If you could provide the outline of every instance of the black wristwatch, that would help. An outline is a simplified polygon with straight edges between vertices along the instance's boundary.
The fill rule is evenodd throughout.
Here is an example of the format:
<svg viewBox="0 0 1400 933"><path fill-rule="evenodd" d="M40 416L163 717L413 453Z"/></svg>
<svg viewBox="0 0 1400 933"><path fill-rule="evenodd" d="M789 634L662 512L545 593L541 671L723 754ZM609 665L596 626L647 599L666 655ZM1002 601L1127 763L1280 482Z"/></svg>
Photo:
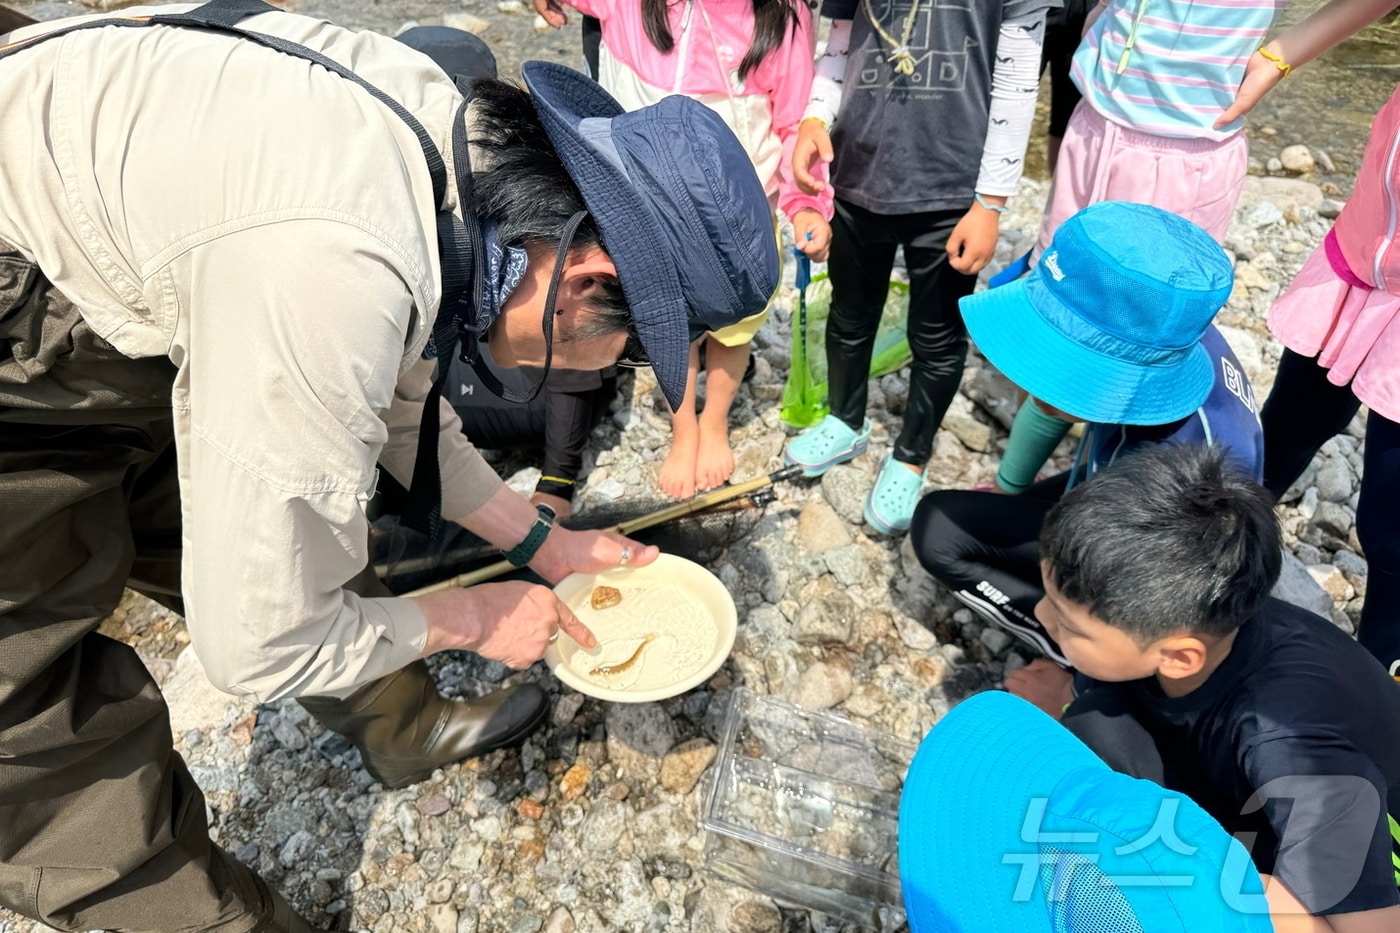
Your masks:
<svg viewBox="0 0 1400 933"><path fill-rule="evenodd" d="M551 531L556 517L553 509L543 503L536 506L537 519L522 542L505 553L506 560L516 567L524 567L533 559Z"/></svg>

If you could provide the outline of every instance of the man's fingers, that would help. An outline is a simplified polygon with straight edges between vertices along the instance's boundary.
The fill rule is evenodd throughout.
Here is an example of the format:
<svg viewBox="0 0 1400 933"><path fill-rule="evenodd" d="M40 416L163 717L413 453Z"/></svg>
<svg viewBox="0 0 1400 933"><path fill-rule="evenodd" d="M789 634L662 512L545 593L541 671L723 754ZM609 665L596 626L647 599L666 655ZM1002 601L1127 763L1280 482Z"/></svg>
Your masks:
<svg viewBox="0 0 1400 933"><path fill-rule="evenodd" d="M816 143L817 151L823 163L830 164L834 159L834 148L831 140L829 134L823 133L817 138Z"/></svg>
<svg viewBox="0 0 1400 933"><path fill-rule="evenodd" d="M556 600L558 609L558 623L563 632L586 648L591 648L597 645L596 639L592 633L562 601Z"/></svg>
<svg viewBox="0 0 1400 933"><path fill-rule="evenodd" d="M615 532L608 532L608 536L614 540L620 547L626 549L627 555L626 566L643 566L652 562L660 555L659 547L646 545ZM620 561L621 554L615 560Z"/></svg>

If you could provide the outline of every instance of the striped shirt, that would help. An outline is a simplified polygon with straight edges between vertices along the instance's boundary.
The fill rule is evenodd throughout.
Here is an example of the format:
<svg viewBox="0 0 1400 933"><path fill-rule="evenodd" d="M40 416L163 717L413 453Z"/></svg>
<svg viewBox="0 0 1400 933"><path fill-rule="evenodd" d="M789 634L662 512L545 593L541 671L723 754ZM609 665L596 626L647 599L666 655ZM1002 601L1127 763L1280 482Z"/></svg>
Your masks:
<svg viewBox="0 0 1400 933"><path fill-rule="evenodd" d="M1234 100L1250 56L1263 42L1286 0L1112 0L1084 38L1073 60L1072 77L1088 103L1107 119L1125 127L1162 136L1223 140L1237 133L1244 126L1242 118L1217 131L1212 124Z"/></svg>

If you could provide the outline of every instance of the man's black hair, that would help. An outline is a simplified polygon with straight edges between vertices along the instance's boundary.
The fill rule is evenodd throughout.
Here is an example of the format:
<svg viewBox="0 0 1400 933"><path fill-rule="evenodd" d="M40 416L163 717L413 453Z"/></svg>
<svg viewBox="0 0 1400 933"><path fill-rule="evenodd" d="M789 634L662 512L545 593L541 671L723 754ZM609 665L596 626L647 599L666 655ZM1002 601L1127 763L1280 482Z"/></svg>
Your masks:
<svg viewBox="0 0 1400 933"><path fill-rule="evenodd" d="M1040 539L1041 557L1049 563L1048 575L1063 597L1087 608L1098 619L1126 632L1143 645L1180 633L1225 636L1250 619L1273 588L1281 570L1281 535L1270 494L1229 462L1222 450L1162 444L1129 454L1065 496L1048 514Z"/></svg>
<svg viewBox="0 0 1400 933"><path fill-rule="evenodd" d="M513 246L542 245L555 250L571 217L587 205L551 145L526 90L496 79L477 80L471 113L470 144L484 156L472 175L478 214L495 222L501 243ZM627 329L632 319L618 279L607 275L599 278L600 293L592 302L596 315L584 324L588 332L561 336L561 341L608 334ZM573 239L573 247L603 246L595 219L590 213L581 223Z"/></svg>

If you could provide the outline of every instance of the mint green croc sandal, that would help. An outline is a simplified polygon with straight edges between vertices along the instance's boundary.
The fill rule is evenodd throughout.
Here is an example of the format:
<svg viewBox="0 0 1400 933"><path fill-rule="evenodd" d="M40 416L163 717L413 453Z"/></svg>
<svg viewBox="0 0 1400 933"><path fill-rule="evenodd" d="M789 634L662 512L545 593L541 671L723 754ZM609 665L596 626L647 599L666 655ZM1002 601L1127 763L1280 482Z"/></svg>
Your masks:
<svg viewBox="0 0 1400 933"><path fill-rule="evenodd" d="M848 461L865 452L870 439L871 423L866 418L859 433L855 431L837 417L828 414L815 426L803 432L790 443L784 453L785 462L802 467L804 476L813 477L820 476L836 464Z"/></svg>
<svg viewBox="0 0 1400 933"><path fill-rule="evenodd" d="M907 531L922 491L925 477L924 472L915 473L902 463L890 457L883 463L874 486L866 499L864 506L864 517L869 524L882 534L893 535Z"/></svg>

